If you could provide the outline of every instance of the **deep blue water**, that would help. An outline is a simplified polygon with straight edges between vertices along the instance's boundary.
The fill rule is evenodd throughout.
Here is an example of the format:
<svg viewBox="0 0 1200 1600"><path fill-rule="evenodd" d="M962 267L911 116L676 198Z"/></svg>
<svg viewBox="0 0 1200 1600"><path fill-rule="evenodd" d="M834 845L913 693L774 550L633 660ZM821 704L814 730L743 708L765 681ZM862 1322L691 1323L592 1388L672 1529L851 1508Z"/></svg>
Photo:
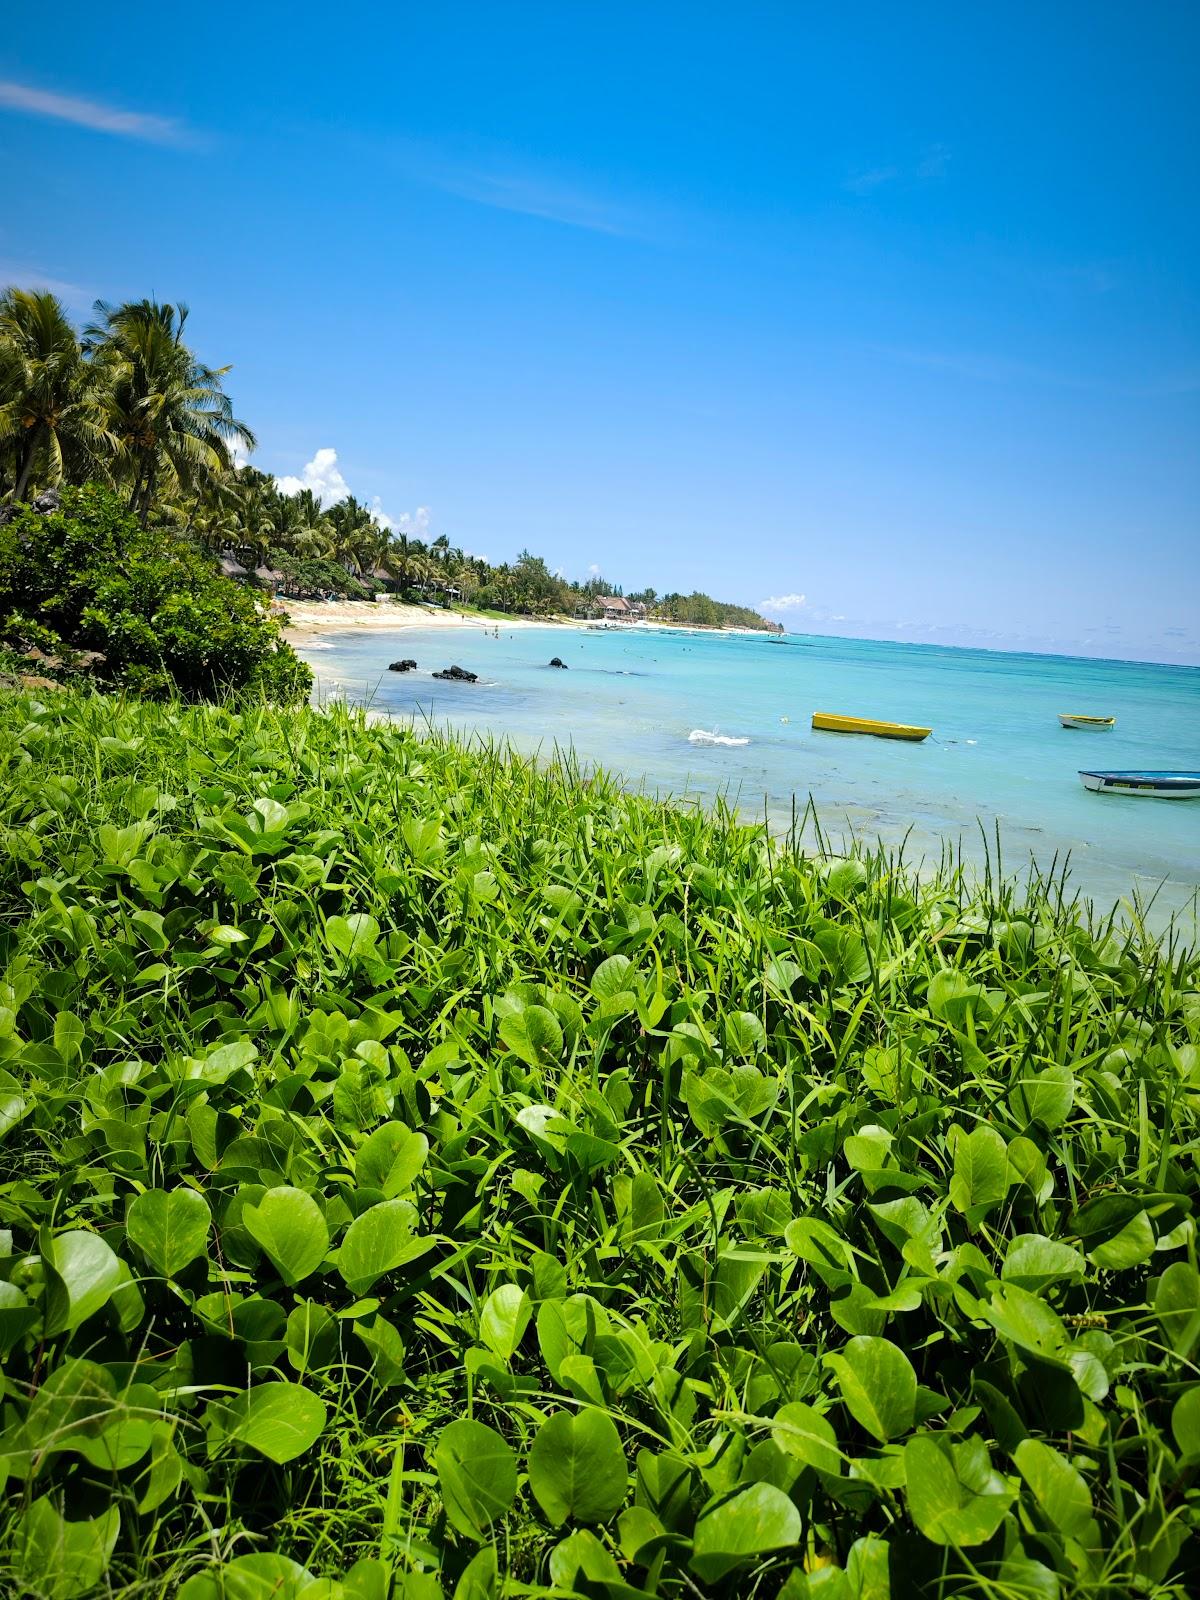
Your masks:
<svg viewBox="0 0 1200 1600"><path fill-rule="evenodd" d="M318 695L338 691L393 714L506 737L525 751L563 745L652 791L709 798L724 791L744 809L780 825L811 796L825 827L896 842L907 833L911 859L938 854L944 841L958 841L973 861L982 857L978 818L991 836L998 822L1007 866L1017 870L1033 855L1044 865L1070 851L1073 882L1100 902L1159 889L1159 914L1187 905L1200 880L1200 805L1092 795L1077 781L1079 767L1200 769L1200 669L789 635L779 642L752 636L503 628L498 639L482 630L349 631L322 635L300 647L318 674ZM813 732L809 721L816 710L932 725L935 735L920 745ZM1056 721L1060 710L1118 717L1112 733L1066 732ZM481 674L477 685L436 682L430 673L454 662ZM402 676L385 669L399 655L417 658L420 672ZM703 745L689 738L696 730L749 742ZM547 669L554 653L569 663L567 672Z"/></svg>

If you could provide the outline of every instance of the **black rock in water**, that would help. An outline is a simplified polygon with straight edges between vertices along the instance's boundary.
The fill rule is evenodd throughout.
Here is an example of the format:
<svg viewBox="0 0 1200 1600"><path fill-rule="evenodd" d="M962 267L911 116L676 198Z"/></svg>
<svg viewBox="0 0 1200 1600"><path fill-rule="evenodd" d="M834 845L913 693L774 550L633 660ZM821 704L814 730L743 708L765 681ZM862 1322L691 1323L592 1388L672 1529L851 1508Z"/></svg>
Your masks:
<svg viewBox="0 0 1200 1600"><path fill-rule="evenodd" d="M548 663L551 668L557 668L567 670L567 665L560 657L556 656Z"/></svg>
<svg viewBox="0 0 1200 1600"><path fill-rule="evenodd" d="M417 668L417 663L414 659L408 658L392 662L387 670L395 672L405 672Z"/></svg>
<svg viewBox="0 0 1200 1600"><path fill-rule="evenodd" d="M456 664L440 672L433 673L433 677L437 679L473 683L477 681L478 674L467 671Z"/></svg>

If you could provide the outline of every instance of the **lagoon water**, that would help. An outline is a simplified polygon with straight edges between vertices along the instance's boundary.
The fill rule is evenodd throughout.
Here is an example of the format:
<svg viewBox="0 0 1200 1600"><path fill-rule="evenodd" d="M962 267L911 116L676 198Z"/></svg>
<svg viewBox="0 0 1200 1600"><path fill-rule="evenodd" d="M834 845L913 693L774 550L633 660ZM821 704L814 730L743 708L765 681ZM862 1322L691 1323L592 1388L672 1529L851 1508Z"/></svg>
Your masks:
<svg viewBox="0 0 1200 1600"><path fill-rule="evenodd" d="M828 833L907 842L907 860L936 859L947 842L978 863L999 825L1006 870L1023 870L1031 854L1043 868L1070 853L1072 883L1099 903L1156 895L1153 922L1179 911L1193 928L1200 871L1200 804L1100 796L1084 791L1076 772L1084 768L1200 768L1200 669L793 635L781 638L550 628L504 630L497 638L481 630L359 631L323 634L299 647L318 675L317 696L337 693L397 716L508 739L519 749L550 755L557 744L651 792L709 800L719 793L780 829L811 798ZM934 736L920 745L811 731L815 709L933 726ZM1117 716L1117 729L1103 734L1062 730L1056 714L1065 711ZM454 662L481 675L476 685L435 681L430 674ZM390 674L386 664L406 655L419 661L417 673ZM569 665L565 673L546 666L556 653Z"/></svg>

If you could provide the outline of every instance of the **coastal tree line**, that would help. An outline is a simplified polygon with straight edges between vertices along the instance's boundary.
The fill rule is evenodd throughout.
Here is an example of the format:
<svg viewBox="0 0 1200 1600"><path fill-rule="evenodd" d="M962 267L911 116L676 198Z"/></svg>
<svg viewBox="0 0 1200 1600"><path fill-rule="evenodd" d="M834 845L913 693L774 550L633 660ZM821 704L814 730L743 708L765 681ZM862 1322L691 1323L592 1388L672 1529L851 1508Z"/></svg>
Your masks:
<svg viewBox="0 0 1200 1600"><path fill-rule="evenodd" d="M10 287L0 295L0 516L11 517L18 506L63 485L102 484L123 498L127 512L140 523L236 563L264 583L296 596L365 597L385 588L410 596L438 595L489 611L540 615L580 613L600 594L626 595L665 620L700 625L770 627L755 611L698 593L658 595L653 589L627 590L597 577L572 582L526 549L511 561L494 564L440 537L422 538L387 526L370 508L352 496L327 507L308 489L291 494L241 458L257 443L251 427L237 416L224 382L230 368L203 362L187 342L187 307L148 299L112 305L97 301L91 320L78 329L51 291Z"/></svg>

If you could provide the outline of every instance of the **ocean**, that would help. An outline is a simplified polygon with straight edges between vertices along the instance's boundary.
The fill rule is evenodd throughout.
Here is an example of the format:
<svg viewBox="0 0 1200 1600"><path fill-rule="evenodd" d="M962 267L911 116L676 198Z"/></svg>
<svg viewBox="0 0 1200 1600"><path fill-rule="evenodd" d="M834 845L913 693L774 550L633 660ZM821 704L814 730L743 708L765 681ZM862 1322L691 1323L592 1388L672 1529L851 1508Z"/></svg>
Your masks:
<svg viewBox="0 0 1200 1600"><path fill-rule="evenodd" d="M481 630L359 630L321 634L298 647L317 673L317 698L338 694L402 718L506 739L526 753L571 747L588 764L602 764L632 787L675 798L711 800L719 794L779 830L811 799L827 835L906 842L907 861L937 860L947 843L977 865L999 832L1006 872L1070 858L1072 883L1100 906L1137 894L1154 905L1151 921L1159 927L1175 912L1194 930L1200 867L1200 804L1101 796L1083 790L1079 768L1200 768L1200 669L797 635L778 638L641 630L583 631L559 627L504 629L498 638ZM930 725L934 736L919 744L814 732L809 725L816 710ZM1117 716L1112 732L1063 731L1058 712ZM432 673L454 663L480 675L475 685L433 680ZM419 671L403 675L387 672L390 660L415 657ZM560 655L570 670L549 669L551 656Z"/></svg>

